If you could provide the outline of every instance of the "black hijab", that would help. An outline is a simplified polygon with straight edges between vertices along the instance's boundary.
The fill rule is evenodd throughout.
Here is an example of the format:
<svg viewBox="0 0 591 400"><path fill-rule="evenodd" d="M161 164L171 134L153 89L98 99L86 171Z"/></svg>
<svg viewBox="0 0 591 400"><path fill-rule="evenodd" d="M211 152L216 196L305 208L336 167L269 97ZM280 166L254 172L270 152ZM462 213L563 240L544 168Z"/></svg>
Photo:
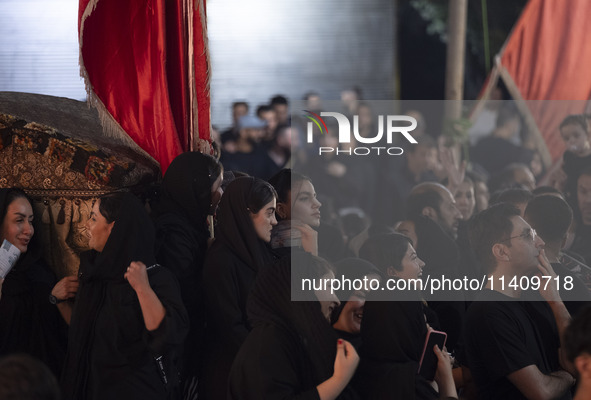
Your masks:
<svg viewBox="0 0 591 400"><path fill-rule="evenodd" d="M188 219L193 226L202 229L206 226L206 220L211 204L211 187L222 171L222 167L213 157L197 152L186 152L176 157L169 166L162 180L160 198L155 211L159 215L166 213L174 213Z"/></svg>
<svg viewBox="0 0 591 400"><path fill-rule="evenodd" d="M76 297L70 325L68 347L64 372L62 379L66 398L78 398L85 389L86 381L89 371L88 363L95 334L101 334L94 331L95 321L103 305L108 291L118 291L123 294L134 291L123 277L131 261L142 261L147 267L156 264L153 250L155 233L152 223L142 203L131 193L119 194L122 198L121 206L114 219L115 223L102 252L92 250L82 253L79 275L81 285ZM113 314L113 322L120 319ZM118 313L116 308L112 314Z"/></svg>
<svg viewBox="0 0 591 400"><path fill-rule="evenodd" d="M221 242L227 247L243 262L250 268L255 271L259 271L264 265L269 265L272 261L272 256L265 242L259 238L255 230L247 203L256 178L252 177L240 177L231 182L227 187L220 202L217 215L216 240Z"/></svg>
<svg viewBox="0 0 591 400"><path fill-rule="evenodd" d="M424 378L417 374L420 359L425 341L427 330L422 302L418 301L407 302L399 301L371 301L371 292L364 309L364 314L361 332L363 344L361 351L361 361L358 380L360 391L371 398L385 398L395 396L406 399L437 399L438 395Z"/></svg>
<svg viewBox="0 0 591 400"><path fill-rule="evenodd" d="M309 361L310 382L303 382L304 386L314 387L332 376L336 349L336 335L321 311L320 303L316 301L291 301L290 292L298 289L294 286L304 278L319 278L327 272L320 267L325 263L327 271L329 265L323 260L304 252L294 252L292 257L285 257L277 262L270 268L266 268L260 272L248 300L247 308L248 316L255 330L258 325L271 324L279 327L285 331L294 341L299 343ZM292 269L295 274L292 278Z"/></svg>
<svg viewBox="0 0 591 400"><path fill-rule="evenodd" d="M346 258L334 264L336 268L335 278L344 282L344 279L348 279L353 282L355 280L363 280L364 277L370 274L374 274L381 278L381 272L370 262L359 258ZM331 323L333 324L337 322L342 311L349 299L356 291L352 290L352 286L345 286L344 284L341 290L334 291L341 303L334 312L331 318Z"/></svg>

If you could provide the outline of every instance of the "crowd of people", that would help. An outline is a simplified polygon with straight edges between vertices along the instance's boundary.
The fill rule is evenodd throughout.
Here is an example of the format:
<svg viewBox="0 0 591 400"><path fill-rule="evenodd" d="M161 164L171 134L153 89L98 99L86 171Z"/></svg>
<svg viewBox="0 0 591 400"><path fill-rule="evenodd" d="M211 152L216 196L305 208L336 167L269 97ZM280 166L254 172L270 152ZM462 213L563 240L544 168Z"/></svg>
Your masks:
<svg viewBox="0 0 591 400"><path fill-rule="evenodd" d="M287 98L277 95L251 115L247 102L233 103L234 125L219 136L216 157L192 152L179 155L168 168L148 210L136 196L123 190L98 197L86 226L90 250L81 254L78 274L57 280L41 256L44 243L40 242L31 200L20 188L0 189L0 237L18 248L22 255L0 285L0 399L322 399L582 399L591 397L591 252L591 135L586 115L567 116L559 129L567 147L560 168L548 172L550 185L536 184L542 171L533 172L535 153L513 142L520 129L519 118L512 108L498 110L497 127L476 145L470 165L456 161L456 153L428 134L424 120L416 110L418 144L400 144L404 155L360 159L345 153L318 156L309 149L320 142L334 140L334 127L305 145L299 121L290 121ZM459 289L435 297L431 292L411 289L411 283L445 278L483 281L478 290ZM353 91L344 92L343 113L359 116L361 135L372 134L372 109ZM316 287L304 294L299 284L305 280L324 282L339 279L395 284L406 289L394 291L350 287ZM308 110L320 111L322 106L316 93L307 94ZM445 341L434 345L429 337L445 337Z"/></svg>

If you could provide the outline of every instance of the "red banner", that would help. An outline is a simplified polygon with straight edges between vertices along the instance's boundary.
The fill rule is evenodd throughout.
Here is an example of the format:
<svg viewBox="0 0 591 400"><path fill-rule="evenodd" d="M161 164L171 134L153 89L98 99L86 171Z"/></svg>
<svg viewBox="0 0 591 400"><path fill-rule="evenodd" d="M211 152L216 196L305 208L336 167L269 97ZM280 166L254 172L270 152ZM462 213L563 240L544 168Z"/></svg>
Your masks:
<svg viewBox="0 0 591 400"><path fill-rule="evenodd" d="M204 2L152 0L134 2L111 0L79 0L79 34L81 71L86 81L91 103L98 108L106 133L114 135L127 135L142 148L159 162L163 173L174 158L183 151L194 150L209 152L210 128L209 72L204 6Z"/></svg>

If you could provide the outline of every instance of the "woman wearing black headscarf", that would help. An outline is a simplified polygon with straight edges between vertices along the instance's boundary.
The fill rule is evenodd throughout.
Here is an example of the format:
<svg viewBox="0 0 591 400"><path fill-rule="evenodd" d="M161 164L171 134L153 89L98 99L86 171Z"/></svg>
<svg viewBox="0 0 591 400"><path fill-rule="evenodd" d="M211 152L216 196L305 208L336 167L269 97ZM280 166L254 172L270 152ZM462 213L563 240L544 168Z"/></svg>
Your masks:
<svg viewBox="0 0 591 400"><path fill-rule="evenodd" d="M361 344L361 338L360 333L366 297L370 288L370 281L375 280L379 281L381 278L379 270L372 264L365 260L357 258L346 258L336 263L335 266L337 271L336 276L342 283L348 280L352 283L348 285L343 284L343 287L335 293L340 301L340 306L336 308L331 317L332 325L339 337L352 343L358 351ZM355 290L356 286L360 290Z"/></svg>
<svg viewBox="0 0 591 400"><path fill-rule="evenodd" d="M370 292L365 306L361 333L363 344L361 350L361 362L356 382L360 392L367 398L376 399L390 399L394 397L405 399L439 399L457 398L451 367L450 358L439 349L433 349L439 361L435 380L439 387L439 394L430 383L417 373L422 352L428 330L428 322L432 323L425 305L421 298L421 293L414 290L408 290L401 292L393 292L390 301L372 301L376 299L383 299L384 292ZM409 238L399 234L386 234L373 237L361 247L360 256L373 263L383 274L391 279L417 279L421 276L424 263L418 258Z"/></svg>
<svg viewBox="0 0 591 400"><path fill-rule="evenodd" d="M79 274L80 286L77 293L71 318L66 363L62 378L64 398L68 400L139 399L170 399L176 389L175 353L187 333L188 319L180 297L178 284L171 272L157 264L154 255L154 243L155 233L152 223L141 202L129 193L114 193L100 197L94 204L90 220L87 225L91 250L82 254Z"/></svg>
<svg viewBox="0 0 591 400"><path fill-rule="evenodd" d="M303 278L311 279L334 278L329 264L324 260L303 252L298 252L289 257L284 257L277 263L259 274L248 302L248 315L254 327L236 357L231 371L228 398L233 400L284 399L318 399L325 400L339 398L357 398L347 386L355 370L359 359L353 346L335 335L328 322L330 312L338 303L336 297L331 298L327 293L316 294L317 298L311 301L291 301L291 295Z"/></svg>
<svg viewBox="0 0 591 400"><path fill-rule="evenodd" d="M222 197L217 214L216 240L207 254L204 269L204 285L206 300L207 322L207 355L200 388L200 395L209 400L216 399L226 399L228 377L231 365L235 356L251 328L247 320L246 307L247 298L258 272L272 264L273 256L267 245L270 241L272 227L277 223L275 218L276 194L272 186L261 179L250 177L242 177L236 179L229 184Z"/></svg>
<svg viewBox="0 0 591 400"><path fill-rule="evenodd" d="M176 157L168 168L162 182L159 199L154 208L156 231L156 260L171 270L179 281L183 301L189 317L190 329L183 347L182 379L184 388L185 398L190 399L196 396L196 379L202 358L205 324L205 318L202 279L203 267L209 235L207 216L214 213L221 196L222 166L214 157L197 152L187 152Z"/></svg>
<svg viewBox="0 0 591 400"><path fill-rule="evenodd" d="M48 302L48 297L56 279L49 269L41 260L41 245L38 235L35 235L35 224L32 203L25 193L19 189L0 189L0 245L6 240L18 248L21 254L18 260L6 277L1 287L2 291L0 301L0 357L12 353L27 353L40 359L48 365L56 375L60 373L66 346L65 327L56 308Z"/></svg>

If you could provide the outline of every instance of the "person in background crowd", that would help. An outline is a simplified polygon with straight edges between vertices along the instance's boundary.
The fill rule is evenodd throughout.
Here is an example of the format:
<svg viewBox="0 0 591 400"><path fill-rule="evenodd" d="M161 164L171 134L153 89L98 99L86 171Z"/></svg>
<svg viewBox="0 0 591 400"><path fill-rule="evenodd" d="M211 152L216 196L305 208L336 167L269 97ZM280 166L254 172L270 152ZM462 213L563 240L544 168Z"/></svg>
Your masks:
<svg viewBox="0 0 591 400"><path fill-rule="evenodd" d="M462 215L457 207L455 199L451 192L444 186L440 184L432 182L428 182L417 185L413 188L407 199L407 217L412 218L419 215L426 216L434 221L454 240L457 236L458 228Z"/></svg>
<svg viewBox="0 0 591 400"><path fill-rule="evenodd" d="M569 115L560 123L560 135L564 142L566 147L562 160L561 168L555 171L551 179L554 186L558 189L565 193L568 198L572 198L576 197L578 176L585 167L591 166L591 139L589 125L585 115Z"/></svg>
<svg viewBox="0 0 591 400"><path fill-rule="evenodd" d="M565 350L568 360L573 363L578 373L577 375L578 381L577 390L573 400L583 400L591 398L591 307L587 307L578 315L572 320L565 333Z"/></svg>
<svg viewBox="0 0 591 400"><path fill-rule="evenodd" d="M518 163L515 163L508 165L499 172L491 177L488 182L488 186L492 192L494 192L510 188L521 188L532 191L536 186L536 181L534 175L527 165Z"/></svg>
<svg viewBox="0 0 591 400"><path fill-rule="evenodd" d="M238 138L236 139L234 151L223 151L219 161L223 164L226 171L234 170L243 172L253 176L260 177L266 175L264 158L263 158L265 151L260 144L266 128L266 122L255 116L247 116L240 117L238 121L239 133Z"/></svg>
<svg viewBox="0 0 591 400"><path fill-rule="evenodd" d="M335 292L341 304L335 310L331 317L331 323L336 332L339 337L348 341L359 351L361 344L361 339L360 335L364 309L365 301L368 292L362 288L361 290L356 290L351 286L346 286ZM336 278L344 282L346 278L353 282L369 281L373 279L380 281L381 277L380 271L368 261L357 258L348 258L340 261L335 264L336 270Z"/></svg>
<svg viewBox="0 0 591 400"><path fill-rule="evenodd" d="M116 192L101 196L93 205L92 213L87 225L90 250L82 254L79 275L80 286L76 295L71 315L67 356L61 380L64 400L143 399L176 399L178 395L178 359L180 350L189 328L187 313L183 305L178 284L172 272L157 263L154 255L155 229L142 203L132 193Z"/></svg>
<svg viewBox="0 0 591 400"><path fill-rule="evenodd" d="M241 101L236 101L232 103L232 126L226 130L221 133L221 141L224 146L226 145L233 146L233 142L237 141L239 129L238 124L239 118L248 114L249 108L248 103Z"/></svg>
<svg viewBox="0 0 591 400"><path fill-rule="evenodd" d="M272 264L274 257L268 247L273 226L277 224L275 214L277 194L271 185L260 179L252 177L241 177L234 180L228 185L220 202L217 219L216 239L206 256L203 279L205 291L207 319L206 345L205 366L202 382L199 389L199 396L210 400L219 399L226 399L228 377L233 360L252 327L247 317L246 306L248 296L258 273Z"/></svg>
<svg viewBox="0 0 591 400"><path fill-rule="evenodd" d="M466 171L466 176L470 178L474 185L475 206L474 213L477 213L484 210L488 208L488 204L490 196L489 190L485 178L481 175L472 171Z"/></svg>
<svg viewBox="0 0 591 400"><path fill-rule="evenodd" d="M25 353L40 359L50 367L54 374L60 374L66 347L65 327L56 308L48 299L52 288L55 283L55 277L48 267L41 260L41 242L35 232L36 223L31 200L22 190L14 188L0 189L0 246L5 240L21 251L18 260L5 278L2 287L2 296L0 300L0 356L16 353Z"/></svg>
<svg viewBox="0 0 591 400"><path fill-rule="evenodd" d="M376 206L372 214L372 219L383 221L388 224L393 225L397 221L404 219L406 215L407 200L412 190L416 185L424 182L437 181L437 177L429 170L429 154L432 149L438 150L435 142L430 136L425 136L415 145L409 145L404 154L404 158L393 158L385 169L388 173L385 177L380 190L381 194L376 199Z"/></svg>
<svg viewBox="0 0 591 400"><path fill-rule="evenodd" d="M583 257L587 265L591 262L591 246L588 245L591 243L591 166L582 170L579 175L577 182L576 200L572 199L575 205L573 208L575 217L576 229L576 234L573 243L570 248L571 251L578 254Z"/></svg>
<svg viewBox="0 0 591 400"><path fill-rule="evenodd" d="M189 317L190 329L183 347L181 376L185 399L194 399L196 394L196 378L202 363L205 326L205 322L202 274L204 261L208 246L209 232L207 217L214 214L222 194L223 169L220 163L212 157L198 152L187 152L176 157L170 165L163 178L158 202L154 207L156 234L156 242L155 253L157 261L172 271L180 284L181 296Z"/></svg>
<svg viewBox="0 0 591 400"><path fill-rule="evenodd" d="M506 103L499 109L496 123L496 127L489 136L482 138L470 152L472 160L476 163L480 164L490 175L494 175L501 171L505 166L514 163L522 163L529 166L532 156L532 152L516 144L519 139L522 126L522 121L516 106L512 103Z"/></svg>
<svg viewBox="0 0 591 400"><path fill-rule="evenodd" d="M519 209L521 217L523 217L526 207L529 201L533 199L534 197L530 190L525 189L521 188L507 188L509 189L504 189L497 192L493 193L490 199L490 204L492 205L500 203L508 203L512 204Z"/></svg>
<svg viewBox="0 0 591 400"><path fill-rule="evenodd" d="M575 315L583 307L591 303L591 294L581 279L569 270L561 263L560 258L561 251L567 239L568 231L573 219L573 213L568 203L559 197L551 195L543 195L533 198L527 205L523 218L528 222L541 238L545 242L544 251L556 274L562 280L569 276L572 283L572 290L561 291L561 297L571 315Z"/></svg>
<svg viewBox="0 0 591 400"><path fill-rule="evenodd" d="M459 186L455 194L456 206L460 212L462 216L462 221L468 221L471 217L473 215L476 203L474 191L474 184L470 178L466 176L462 182Z"/></svg>
<svg viewBox="0 0 591 400"><path fill-rule="evenodd" d="M261 105L257 107L256 116L260 119L266 122L266 126L265 131L263 135L262 142L267 143L273 141L276 131L278 127L278 120L276 111L271 106L267 105Z"/></svg>
<svg viewBox="0 0 591 400"><path fill-rule="evenodd" d="M230 376L228 399L245 400L298 398L327 400L340 399L358 399L357 395L348 385L356 369L359 359L355 349L349 342L339 339L328 323L332 311L339 304L335 295L319 290L307 301L290 301L294 281L300 282L304 279L322 279L335 277L327 261L304 252L299 252L290 257L285 257L258 275L248 303L249 319L254 326L235 359Z"/></svg>
<svg viewBox="0 0 591 400"><path fill-rule="evenodd" d="M270 103L271 108L275 111L277 119L277 123L284 125L289 125L290 120L289 109L289 104L288 100L285 96L277 95L271 98Z"/></svg>

